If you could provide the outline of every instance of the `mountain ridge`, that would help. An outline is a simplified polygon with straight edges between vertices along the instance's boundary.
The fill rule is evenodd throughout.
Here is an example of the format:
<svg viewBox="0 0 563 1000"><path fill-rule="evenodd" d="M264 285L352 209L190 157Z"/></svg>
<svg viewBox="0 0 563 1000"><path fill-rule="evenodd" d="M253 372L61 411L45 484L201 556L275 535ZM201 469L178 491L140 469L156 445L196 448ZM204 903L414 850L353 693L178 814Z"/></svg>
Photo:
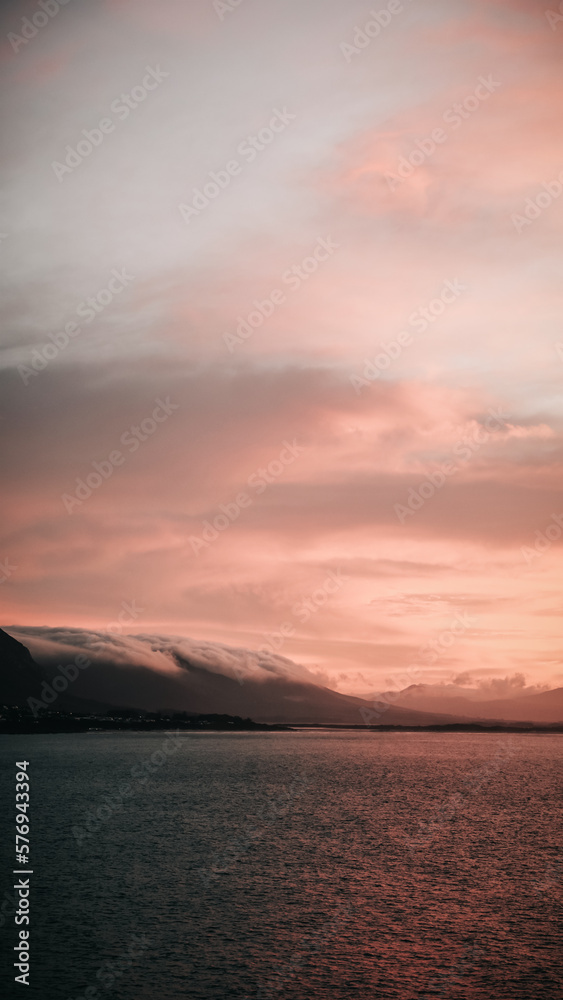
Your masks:
<svg viewBox="0 0 563 1000"><path fill-rule="evenodd" d="M546 724L563 721L563 711L556 709L539 720L524 710L528 697L519 697L523 714L517 718L506 717L499 713L501 701L495 702L496 711L484 716L480 714L481 704L473 701L456 702L456 712L448 711L448 698L434 699L434 703L412 705L413 693L395 691L386 703L384 694L374 701L338 692L309 680L311 674L295 675L264 671L259 675L230 676L218 670L216 664L173 650L168 652L176 667L175 672L164 672L145 665L119 662L117 652L110 649L103 654L97 653L86 670L77 670L75 678L44 707L96 713L112 707L148 711L184 711L201 715L212 713L249 717L261 723L274 724L389 726L420 726L518 722ZM52 682L61 669L45 655L35 654L42 663L38 663L24 644L0 628L0 703L26 705L28 697L41 700L43 691L52 690ZM551 692L540 692L538 705L544 705ZM76 647L66 647L69 660Z"/></svg>

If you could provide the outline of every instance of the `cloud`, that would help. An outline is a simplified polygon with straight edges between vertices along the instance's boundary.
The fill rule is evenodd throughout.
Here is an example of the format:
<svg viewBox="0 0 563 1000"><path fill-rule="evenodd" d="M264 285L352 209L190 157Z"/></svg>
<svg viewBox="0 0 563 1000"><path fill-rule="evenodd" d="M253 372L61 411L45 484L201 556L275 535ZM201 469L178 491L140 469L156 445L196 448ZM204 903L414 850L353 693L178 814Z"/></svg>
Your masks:
<svg viewBox="0 0 563 1000"><path fill-rule="evenodd" d="M491 700L533 694L548 690L550 686L539 684L528 684L526 676L521 671L504 677L477 680L469 671L454 678L452 682L447 688L451 689L454 685L473 690L468 691L468 695L481 700Z"/></svg>
<svg viewBox="0 0 563 1000"><path fill-rule="evenodd" d="M147 635L119 635L73 628L27 627L10 627L8 632L28 647L39 664L52 667L73 660L78 653L86 654L95 664L115 666L120 669L143 667L155 672L168 675L179 681L191 666L212 674L216 674L242 681L251 678L255 681L277 679L318 683L316 676L305 668L273 653L256 651L182 637Z"/></svg>
<svg viewBox="0 0 563 1000"><path fill-rule="evenodd" d="M7 620L104 632L133 598L143 610L133 627L146 638L108 640L107 650L129 670L132 655L148 670L174 671L178 648L159 636L204 636L203 649L186 639L202 670L231 669L287 620L297 625L281 652L321 676L377 679L406 664L455 606L472 602L482 620L470 643L437 666L432 682L476 665L503 678L513 666L549 677L561 654L558 608L562 550L560 538L529 564L522 556L561 509L563 418L560 397L560 241L561 197L519 234L510 217L561 171L561 31L552 31L536 2L436 0L430 5L412 4L348 64L340 47L368 17L360 0L278 4L240 3L221 22L212 4L121 0L90 4L73 0L18 53L5 60L7 133L0 229L6 280L5 348L0 355L1 504L0 563L18 567L0 584ZM401 525L393 509L481 430L491 406L511 416L418 511ZM385 177L439 125L455 102L464 101L489 74L502 83L392 192ZM83 300L106 287L112 268L126 268L136 279L53 358L53 342ZM51 166L107 113L117 126L60 184ZM236 156L244 169L186 225L177 209ZM291 610L337 568L350 577L346 586L302 626ZM265 127L275 107L286 107L296 118L249 163L239 151L240 142ZM160 87L121 121L111 102L139 86L149 62L169 74ZM287 298L230 354L223 338L281 287ZM126 460L68 514L62 502L116 448ZM179 406L133 453L120 440L150 414L161 395ZM232 524L196 556L192 543L242 491L252 496ZM276 461L285 440L297 441L305 451L260 493L248 486L252 475ZM330 236L339 247L313 274L304 266L318 238ZM377 357L390 363L357 395L349 380ZM6 33L37 5L10 0L0 14ZM53 360L24 384L17 368L47 346ZM437 297L455 279L465 290L445 311ZM302 274L292 294L283 276L297 267ZM256 675L286 668L262 657ZM380 598L387 577L399 596ZM50 652L73 648L70 635ZM439 312L420 322L433 302ZM397 355L397 337L409 339Z"/></svg>
<svg viewBox="0 0 563 1000"><path fill-rule="evenodd" d="M503 699L524 697L544 692L550 690L550 686L546 684L529 684L525 675L519 672L501 677L479 679L472 671L467 671L454 677L450 680L437 684L417 684L407 689L409 698L416 699L442 698L447 699L461 697L473 702L499 700Z"/></svg>

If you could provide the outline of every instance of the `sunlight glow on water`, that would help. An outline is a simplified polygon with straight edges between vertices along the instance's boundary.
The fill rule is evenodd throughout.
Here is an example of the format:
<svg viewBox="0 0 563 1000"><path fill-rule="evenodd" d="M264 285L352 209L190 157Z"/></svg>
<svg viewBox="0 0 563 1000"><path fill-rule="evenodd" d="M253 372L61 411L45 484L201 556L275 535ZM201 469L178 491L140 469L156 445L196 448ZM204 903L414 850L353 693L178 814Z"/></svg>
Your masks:
<svg viewBox="0 0 563 1000"><path fill-rule="evenodd" d="M560 998L563 986L557 972L562 869L559 842L560 736L307 732L270 734L187 734L163 751L166 735L136 733L4 737L1 746L5 800L10 801L11 763L26 749L32 784L32 984L26 995L47 1000L82 1000L88 987L99 991L86 996L121 1000L246 998L250 1000L439 997L468 1000ZM2 843L12 842L13 815L8 807L1 817ZM4 942L16 943L11 914L0 929Z"/></svg>

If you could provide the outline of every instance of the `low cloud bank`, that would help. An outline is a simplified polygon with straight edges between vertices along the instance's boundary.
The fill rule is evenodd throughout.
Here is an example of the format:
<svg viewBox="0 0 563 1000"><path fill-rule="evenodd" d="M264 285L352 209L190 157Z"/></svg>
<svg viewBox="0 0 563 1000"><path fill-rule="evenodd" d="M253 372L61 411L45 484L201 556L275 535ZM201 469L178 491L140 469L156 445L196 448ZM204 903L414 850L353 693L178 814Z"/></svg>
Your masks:
<svg viewBox="0 0 563 1000"><path fill-rule="evenodd" d="M549 690L550 686L546 684L528 685L525 675L519 672L500 678L491 678L484 680L476 680L469 671L457 676L451 684L442 686L447 693L454 693L454 689L462 696L476 700L491 700L511 697L511 698L539 693Z"/></svg>
<svg viewBox="0 0 563 1000"><path fill-rule="evenodd" d="M279 655L182 637L143 634L134 636L75 628L31 627L14 626L7 630L15 638L28 647L35 660L42 666L54 667L73 659L79 653L85 654L93 663L135 668L142 667L177 678L182 677L189 666L242 681L251 678L256 681L276 678L318 684L318 678L304 667Z"/></svg>

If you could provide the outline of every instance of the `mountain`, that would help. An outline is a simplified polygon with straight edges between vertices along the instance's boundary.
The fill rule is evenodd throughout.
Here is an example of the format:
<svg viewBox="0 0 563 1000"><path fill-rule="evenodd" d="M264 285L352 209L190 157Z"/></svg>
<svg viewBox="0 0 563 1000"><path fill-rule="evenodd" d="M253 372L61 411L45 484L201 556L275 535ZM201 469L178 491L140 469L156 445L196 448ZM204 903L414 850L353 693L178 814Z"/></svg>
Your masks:
<svg viewBox="0 0 563 1000"><path fill-rule="evenodd" d="M0 628L0 705L27 707L29 697L41 699L44 684L48 681L50 673L44 670L33 658L28 648ZM102 710L107 706L97 701L85 700L72 693L65 692L60 695L56 703L57 707L78 711L91 712Z"/></svg>
<svg viewBox="0 0 563 1000"><path fill-rule="evenodd" d="M337 692L323 686L289 678L274 677L266 680L245 679L243 685L235 679L208 671L179 656L178 661L187 674L181 683L189 697L188 710L200 713L213 711L239 715L247 715L259 722L304 724L311 723L339 724L428 725L459 721L435 712L420 712L391 706L376 719L372 704L358 698Z"/></svg>
<svg viewBox="0 0 563 1000"><path fill-rule="evenodd" d="M333 691L325 687L287 676L271 675L265 679L245 678L243 682L175 654L176 673L170 674L129 663L125 665L110 660L93 662L87 669L79 671L76 678L51 705L55 708L94 712L104 710L110 706L146 710L185 711L198 714L217 713L250 717L258 722L277 723L421 725L428 725L460 721L435 712L426 713L391 707L378 718L374 717L373 706L364 700ZM26 647L5 632L0 632L0 703L26 705L29 696L41 699L44 685L60 674L58 663L47 661L42 667L37 664Z"/></svg>
<svg viewBox="0 0 563 1000"><path fill-rule="evenodd" d="M457 693L452 695L442 692L438 693L436 686L422 685L413 685L394 697L394 704L414 711L431 712L442 712L448 714L470 716L485 720L505 720L540 724L559 723L563 722L563 687L547 691L520 694L516 696L482 700L477 700L473 691L466 697Z"/></svg>
<svg viewBox="0 0 563 1000"><path fill-rule="evenodd" d="M40 689L42 683L46 678L40 666L35 662L26 646L21 643L0 628L0 704L25 705L27 698L32 690Z"/></svg>
<svg viewBox="0 0 563 1000"><path fill-rule="evenodd" d="M438 696L424 685L416 685L393 697L383 711L374 708L373 701L340 693L316 683L307 671L298 674L296 665L282 660L283 672L264 669L237 677L225 672L219 656L236 652L226 647L212 651L207 646L204 663L201 656L201 645L188 654L181 647L168 648L163 669L162 639L143 637L134 647L130 645L127 660L123 659L123 645L92 657L86 669L74 670L75 677L51 704L52 708L96 713L115 706L148 711L168 711L248 717L264 723L425 726L480 722L484 720L515 720L542 723L562 721L563 713L560 708L562 691L537 694L511 699L478 702L469 698ZM49 653L30 635L35 660L25 646L0 629L0 703L26 705L28 696L41 699L45 684L60 676L60 664L71 664L79 640L71 634L73 645L60 645ZM149 666L138 664L143 655L160 658Z"/></svg>

